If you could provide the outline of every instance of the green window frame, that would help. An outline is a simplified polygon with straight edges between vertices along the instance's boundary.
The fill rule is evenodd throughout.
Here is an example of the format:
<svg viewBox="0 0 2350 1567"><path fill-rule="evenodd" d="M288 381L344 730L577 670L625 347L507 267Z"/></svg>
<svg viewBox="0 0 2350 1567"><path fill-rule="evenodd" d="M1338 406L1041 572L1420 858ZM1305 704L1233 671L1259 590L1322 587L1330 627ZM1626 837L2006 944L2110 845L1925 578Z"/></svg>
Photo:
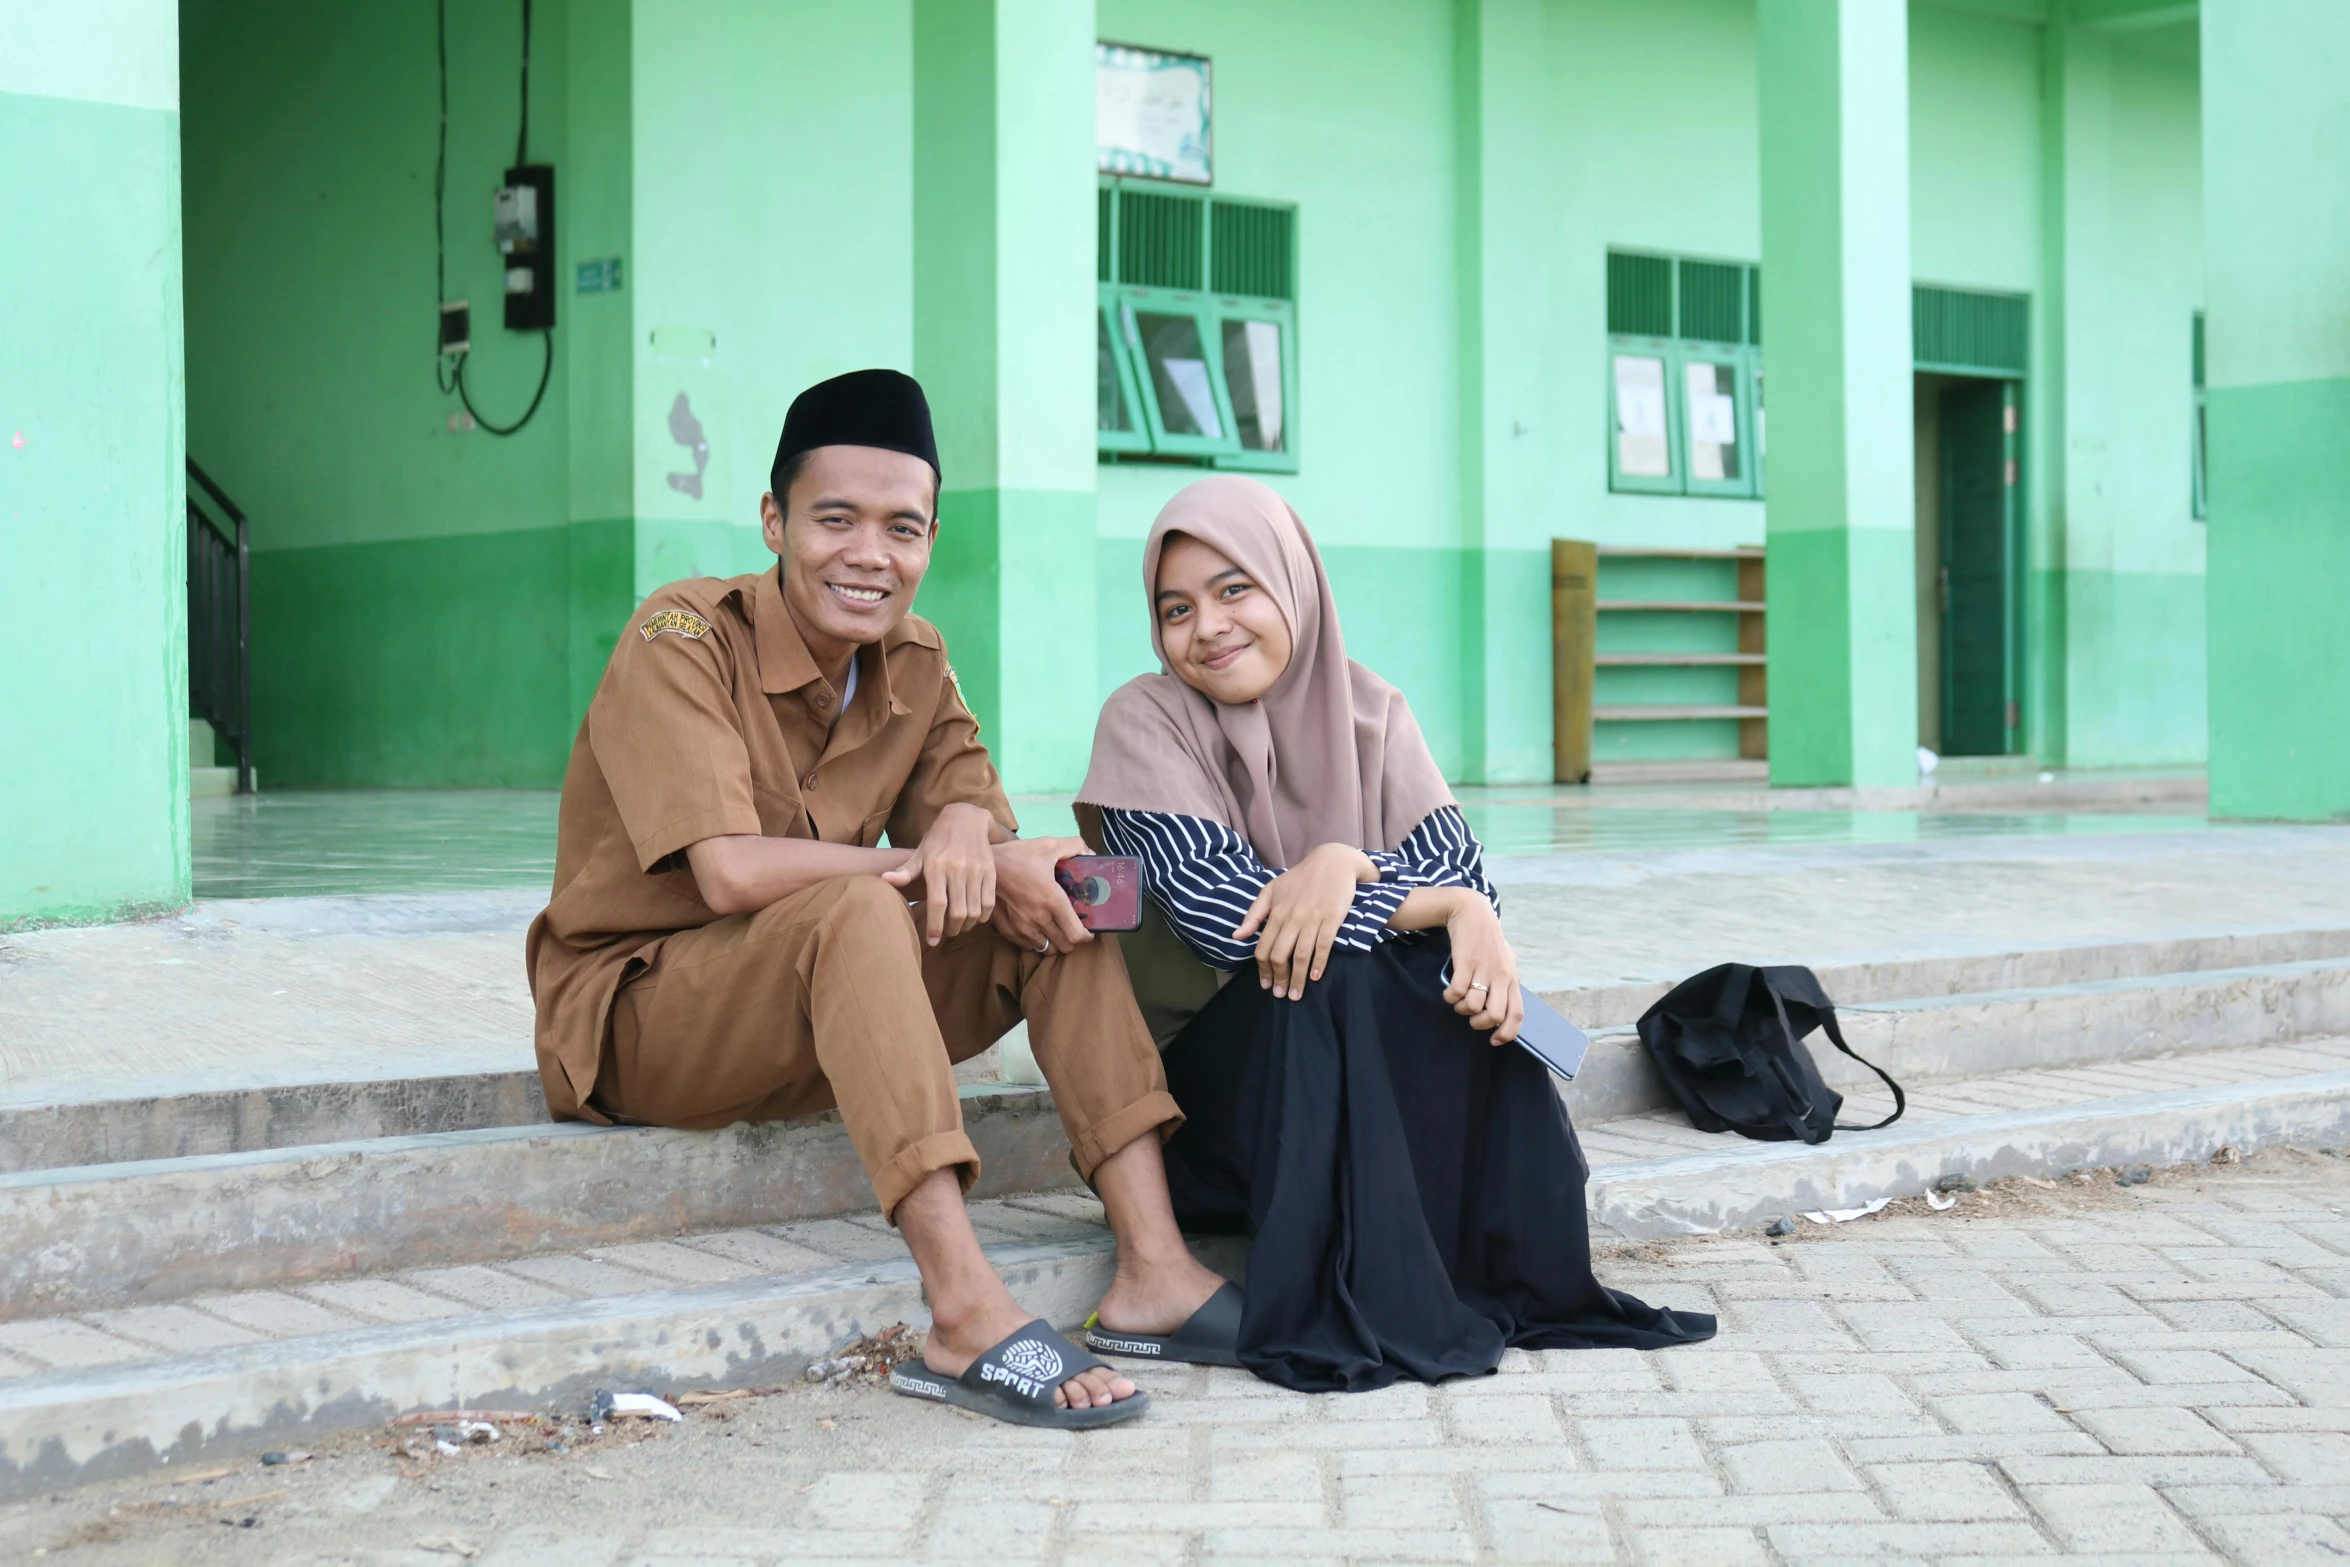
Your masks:
<svg viewBox="0 0 2350 1567"><path fill-rule="evenodd" d="M1675 381L1675 346L1660 339L1610 338L1608 390L1609 418L1609 465L1611 489L1634 493L1680 493L1684 482L1672 389Z"/></svg>
<svg viewBox="0 0 2350 1567"><path fill-rule="evenodd" d="M2192 317L2192 383L2193 387L2191 461L2191 517L2199 521L2208 521L2207 404L2205 331L2205 313L2197 310Z"/></svg>
<svg viewBox="0 0 2350 1567"><path fill-rule="evenodd" d="M1231 469L1294 473L1299 469L1298 312L1295 297L1296 207L1177 189L1154 181L1107 177L1099 190L1097 451L1103 462L1133 459L1192 462Z"/></svg>
<svg viewBox="0 0 2350 1567"><path fill-rule="evenodd" d="M1615 492L1752 499L1763 494L1759 271L1753 264L1615 250L1607 252L1607 384L1609 488Z"/></svg>
<svg viewBox="0 0 2350 1567"><path fill-rule="evenodd" d="M1123 313L1115 290L1102 288L1097 303L1097 446L1101 451L1148 452L1151 448L1151 436L1130 355L1125 351Z"/></svg>
<svg viewBox="0 0 2350 1567"><path fill-rule="evenodd" d="M1238 452L1239 443L1224 377L1217 322L1204 296L1180 291L1129 287L1120 290L1117 302L1118 323L1146 417L1152 451L1179 456L1214 456Z"/></svg>

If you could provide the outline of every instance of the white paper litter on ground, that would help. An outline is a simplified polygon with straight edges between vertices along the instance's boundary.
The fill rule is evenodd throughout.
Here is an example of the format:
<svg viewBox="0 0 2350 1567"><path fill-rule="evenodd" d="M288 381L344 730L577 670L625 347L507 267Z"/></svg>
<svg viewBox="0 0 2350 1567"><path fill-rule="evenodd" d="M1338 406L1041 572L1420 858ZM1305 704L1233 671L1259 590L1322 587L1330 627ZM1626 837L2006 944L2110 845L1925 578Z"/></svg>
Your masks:
<svg viewBox="0 0 2350 1567"><path fill-rule="evenodd" d="M642 1415L674 1422L683 1420L682 1413L676 1408L654 1395L638 1393L618 1393L611 1396L611 1415Z"/></svg>
<svg viewBox="0 0 2350 1567"><path fill-rule="evenodd" d="M1946 1210L1954 1206L1956 1201L1955 1196L1942 1194L1930 1190L1923 1194L1931 1209L1938 1211Z"/></svg>
<svg viewBox="0 0 2350 1567"><path fill-rule="evenodd" d="M1870 1215L1882 1210L1892 1199L1885 1197L1880 1197L1861 1207L1833 1210L1811 1211L1801 1214L1805 1219L1818 1224L1842 1223Z"/></svg>

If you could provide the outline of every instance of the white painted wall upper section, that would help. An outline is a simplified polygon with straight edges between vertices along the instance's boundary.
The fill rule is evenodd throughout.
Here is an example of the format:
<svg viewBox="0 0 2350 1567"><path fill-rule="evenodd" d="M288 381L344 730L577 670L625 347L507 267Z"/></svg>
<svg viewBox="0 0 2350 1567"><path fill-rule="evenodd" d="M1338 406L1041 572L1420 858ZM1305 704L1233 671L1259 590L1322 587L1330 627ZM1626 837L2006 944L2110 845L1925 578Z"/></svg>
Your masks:
<svg viewBox="0 0 2350 1567"><path fill-rule="evenodd" d="M0 92L31 96L45 96L177 112L179 105L178 9L173 0L0 0Z"/></svg>

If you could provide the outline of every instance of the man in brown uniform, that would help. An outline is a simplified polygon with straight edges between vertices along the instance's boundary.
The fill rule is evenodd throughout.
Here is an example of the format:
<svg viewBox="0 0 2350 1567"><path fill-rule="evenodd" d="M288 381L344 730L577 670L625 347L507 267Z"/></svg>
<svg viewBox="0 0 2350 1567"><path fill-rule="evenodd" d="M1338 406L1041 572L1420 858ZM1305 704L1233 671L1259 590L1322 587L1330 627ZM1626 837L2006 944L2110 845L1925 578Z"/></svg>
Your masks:
<svg viewBox="0 0 2350 1567"><path fill-rule="evenodd" d="M621 638L576 739L565 777L553 898L527 937L543 1088L555 1117L704 1128L839 1109L881 1203L920 1266L934 1318L923 1361L939 1386L900 1389L966 1403L958 1377L999 1401L1023 1387L1035 1408L985 1411L1044 1424L1104 1424L1142 1410L1135 1387L1022 1312L984 1257L962 1204L980 1161L962 1126L952 1063L979 1053L1024 1016L1081 1171L1101 1195L1120 1248L1119 1272L1100 1309L1104 1327L1141 1336L1178 1330L1222 1284L1185 1249L1170 1209L1158 1144L1180 1121L1114 943L1092 939L1051 873L1080 840L1023 840L934 628L908 613L931 554L940 479L927 406L910 377L867 370L810 388L791 407L761 515L776 572L672 583L644 602Z"/></svg>

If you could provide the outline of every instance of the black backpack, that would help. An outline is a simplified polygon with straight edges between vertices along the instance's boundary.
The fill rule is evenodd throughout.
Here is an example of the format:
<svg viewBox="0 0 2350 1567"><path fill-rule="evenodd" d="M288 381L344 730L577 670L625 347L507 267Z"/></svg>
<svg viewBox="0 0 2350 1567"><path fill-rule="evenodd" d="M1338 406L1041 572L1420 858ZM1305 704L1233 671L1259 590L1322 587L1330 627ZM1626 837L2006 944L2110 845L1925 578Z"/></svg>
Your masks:
<svg viewBox="0 0 2350 1567"><path fill-rule="evenodd" d="M1723 963L1683 981L1655 1004L1638 1021L1637 1030L1649 1056L1699 1131L1733 1130L1752 1139L1825 1142L1834 1130L1872 1130L1898 1120L1907 1106L1903 1089L1885 1071L1855 1054L1841 1037L1833 1006L1808 967L1761 967ZM1893 1114L1869 1127L1836 1125L1843 1097L1827 1087L1801 1040L1818 1027L1837 1048L1877 1074L1894 1094Z"/></svg>

